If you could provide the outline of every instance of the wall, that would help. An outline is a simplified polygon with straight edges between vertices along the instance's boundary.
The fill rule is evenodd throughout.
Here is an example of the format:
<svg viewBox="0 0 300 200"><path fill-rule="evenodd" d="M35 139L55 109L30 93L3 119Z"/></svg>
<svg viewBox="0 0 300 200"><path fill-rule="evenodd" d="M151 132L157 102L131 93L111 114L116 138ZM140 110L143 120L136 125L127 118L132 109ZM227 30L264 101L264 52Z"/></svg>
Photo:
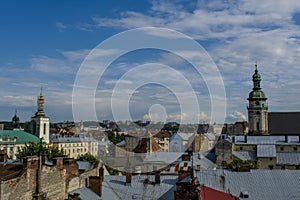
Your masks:
<svg viewBox="0 0 300 200"><path fill-rule="evenodd" d="M42 165L41 191L46 193L47 199L52 200L63 200L67 198L68 192L78 189L86 185L89 176L97 176L99 173L99 168L97 167L89 171L79 174L78 169L78 165L75 160L66 158L68 159L59 158L56 162L56 166L50 166ZM0 200L8 200L12 199L19 200L31 200L33 193L35 193L36 189L37 171L39 162L38 157L30 157L24 161L24 169L21 175L14 179L6 180L1 181L0 186Z"/></svg>

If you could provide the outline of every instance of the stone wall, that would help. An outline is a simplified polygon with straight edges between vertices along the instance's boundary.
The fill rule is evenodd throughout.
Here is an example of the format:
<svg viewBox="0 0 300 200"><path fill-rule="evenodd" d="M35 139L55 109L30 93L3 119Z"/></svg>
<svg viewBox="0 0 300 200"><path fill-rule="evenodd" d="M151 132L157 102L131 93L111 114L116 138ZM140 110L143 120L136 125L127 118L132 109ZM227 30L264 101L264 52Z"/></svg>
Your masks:
<svg viewBox="0 0 300 200"><path fill-rule="evenodd" d="M89 171L79 174L78 165L74 159L69 159L59 158L54 161L54 166L42 165L41 188L41 192L46 194L46 199L53 200L63 200L67 198L69 192L80 188L87 185L89 176L95 176L99 175L99 168L97 167ZM4 180L0 181L0 200L8 200L12 199L17 200L31 200L37 188L38 179L37 177L38 173L39 161L38 157L30 157L23 160L24 165L24 169L20 175L16 178L8 180Z"/></svg>

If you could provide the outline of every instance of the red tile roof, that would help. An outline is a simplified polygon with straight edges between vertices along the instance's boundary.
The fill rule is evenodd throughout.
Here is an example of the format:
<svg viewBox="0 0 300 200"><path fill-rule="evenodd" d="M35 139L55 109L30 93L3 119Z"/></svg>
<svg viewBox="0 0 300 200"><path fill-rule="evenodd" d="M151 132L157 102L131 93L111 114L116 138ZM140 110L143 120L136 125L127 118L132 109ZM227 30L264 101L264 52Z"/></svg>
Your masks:
<svg viewBox="0 0 300 200"><path fill-rule="evenodd" d="M230 194L225 193L208 187L204 186L202 186L200 192L200 199L203 200L240 200L239 198Z"/></svg>

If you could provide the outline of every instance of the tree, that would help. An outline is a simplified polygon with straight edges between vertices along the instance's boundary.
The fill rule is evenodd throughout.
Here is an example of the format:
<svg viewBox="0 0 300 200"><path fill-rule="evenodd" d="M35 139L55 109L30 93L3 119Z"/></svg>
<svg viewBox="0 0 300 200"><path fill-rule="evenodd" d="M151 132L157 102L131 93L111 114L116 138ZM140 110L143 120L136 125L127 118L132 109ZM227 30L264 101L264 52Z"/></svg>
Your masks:
<svg viewBox="0 0 300 200"><path fill-rule="evenodd" d="M253 161L251 160L247 160L243 161L243 160L234 159L231 163L227 164L227 168L230 169L232 169L240 165L249 165L251 169L258 169L258 165Z"/></svg>
<svg viewBox="0 0 300 200"><path fill-rule="evenodd" d="M31 142L27 144L25 144L25 146L18 149L18 154L17 152L16 157L20 159L20 158L28 156L33 156L46 155L48 160L50 160L55 157L58 156L64 156L64 152L63 149L59 150L58 147L50 146L46 146L46 144L41 141L38 143L33 143Z"/></svg>
<svg viewBox="0 0 300 200"><path fill-rule="evenodd" d="M79 162L80 161L83 161L94 162L98 160L92 155L93 154L87 153L85 154L84 154L78 157Z"/></svg>

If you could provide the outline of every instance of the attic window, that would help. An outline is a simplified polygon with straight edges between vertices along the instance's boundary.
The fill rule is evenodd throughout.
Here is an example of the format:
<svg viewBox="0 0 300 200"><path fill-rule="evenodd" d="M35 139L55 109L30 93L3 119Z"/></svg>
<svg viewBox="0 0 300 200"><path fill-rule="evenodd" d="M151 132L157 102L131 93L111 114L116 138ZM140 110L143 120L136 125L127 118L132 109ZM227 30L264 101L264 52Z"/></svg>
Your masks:
<svg viewBox="0 0 300 200"><path fill-rule="evenodd" d="M249 192L247 191L242 191L242 197L245 198L249 198Z"/></svg>

